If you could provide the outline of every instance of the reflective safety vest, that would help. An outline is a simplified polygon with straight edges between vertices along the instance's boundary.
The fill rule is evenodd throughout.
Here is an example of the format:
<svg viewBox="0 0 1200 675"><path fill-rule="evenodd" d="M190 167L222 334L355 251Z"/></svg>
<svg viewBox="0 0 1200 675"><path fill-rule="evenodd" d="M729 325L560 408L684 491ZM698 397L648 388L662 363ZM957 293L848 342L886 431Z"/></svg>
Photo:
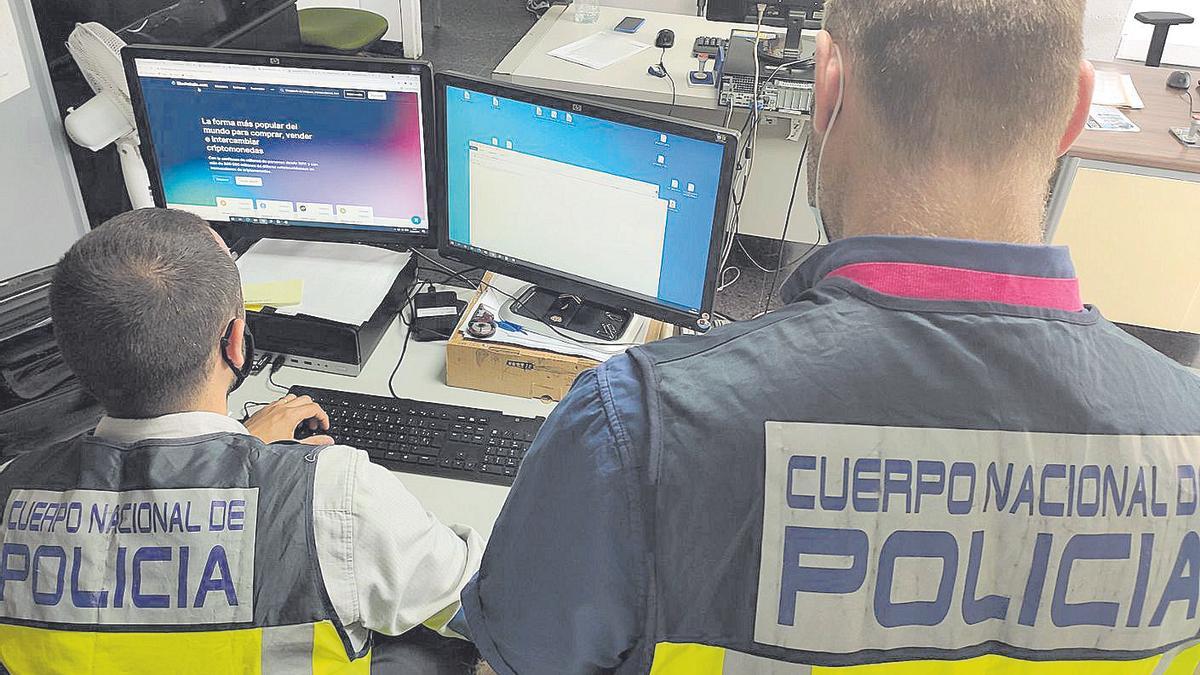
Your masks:
<svg viewBox="0 0 1200 675"><path fill-rule="evenodd" d="M941 249L925 242L909 256L897 244L847 241L814 257L816 282L784 309L701 338L662 341L631 350L645 394L649 432L632 431L631 451L645 516L647 575L641 642L618 672L660 675L1064 675L1192 675L1200 663L1200 378L1141 345L1091 309L1066 311L984 294L994 286L1051 298L1058 280L1023 276L979 281L992 250L959 243L959 260L975 254L983 271L937 269L961 283L934 286L981 298L936 300L900 297L873 289L930 278L928 269L893 262L870 270L864 256L921 262ZM863 248L888 244L888 258Z"/></svg>
<svg viewBox="0 0 1200 675"><path fill-rule="evenodd" d="M27 673L370 673L371 645L354 654L322 583L313 534L312 499L317 449L296 444L267 445L245 435L214 434L192 439L149 440L125 447L84 436L52 450L19 456L0 475L0 663L15 675Z"/></svg>

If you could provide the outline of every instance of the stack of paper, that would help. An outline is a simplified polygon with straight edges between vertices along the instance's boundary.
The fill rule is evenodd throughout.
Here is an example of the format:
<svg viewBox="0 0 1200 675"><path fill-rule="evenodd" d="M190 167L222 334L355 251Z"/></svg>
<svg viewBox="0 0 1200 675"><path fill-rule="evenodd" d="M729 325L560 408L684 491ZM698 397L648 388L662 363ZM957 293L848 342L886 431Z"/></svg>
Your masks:
<svg viewBox="0 0 1200 675"><path fill-rule="evenodd" d="M407 264L411 255L355 244L264 239L255 243L237 262L244 286L257 291L264 288L257 284L275 284L266 288L272 292L303 291L298 303L277 308L277 313L288 315L307 315L353 325L364 324L379 307L400 272Z"/></svg>
<svg viewBox="0 0 1200 675"><path fill-rule="evenodd" d="M303 296L303 279L292 279L288 280L247 284L242 284L243 301L247 311L260 311L267 306L279 308L297 305L301 303Z"/></svg>
<svg viewBox="0 0 1200 675"><path fill-rule="evenodd" d="M1096 84L1092 101L1093 105L1135 109L1144 109L1144 104L1137 90L1130 75L1126 74L1102 71L1097 71L1096 76Z"/></svg>
<svg viewBox="0 0 1200 675"><path fill-rule="evenodd" d="M651 46L628 35L611 31L601 31L548 52L548 55L595 69L601 69L641 52Z"/></svg>

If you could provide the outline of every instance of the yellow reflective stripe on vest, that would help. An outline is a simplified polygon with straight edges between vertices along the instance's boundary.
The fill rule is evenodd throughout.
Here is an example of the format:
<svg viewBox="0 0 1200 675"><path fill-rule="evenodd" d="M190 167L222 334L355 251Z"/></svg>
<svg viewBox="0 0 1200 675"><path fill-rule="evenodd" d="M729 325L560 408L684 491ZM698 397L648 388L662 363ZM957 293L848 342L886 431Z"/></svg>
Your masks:
<svg viewBox="0 0 1200 675"><path fill-rule="evenodd" d="M211 675L217 673L236 673L240 675L312 674L317 675L370 675L370 654L350 663L338 632L330 621L294 626L187 632L92 632L77 630L59 630L0 624L0 662L14 675L74 675L78 673L171 673L175 675Z"/></svg>
<svg viewBox="0 0 1200 675"><path fill-rule="evenodd" d="M1135 661L1053 661L1033 662L992 655L959 661L920 661L840 667L809 666L782 662L709 645L684 643L657 643L650 675L850 675L1170 675L1193 675L1200 666L1200 644L1195 644L1157 656Z"/></svg>
<svg viewBox="0 0 1200 675"><path fill-rule="evenodd" d="M657 643L652 664L650 675L681 675L688 673L699 675L720 675L723 671L724 660L726 649L702 644Z"/></svg>
<svg viewBox="0 0 1200 675"><path fill-rule="evenodd" d="M371 652L367 653L364 657L351 662L346 655L346 649L342 642L339 634L333 624L328 621L318 623L314 626L313 641L313 675L370 675Z"/></svg>

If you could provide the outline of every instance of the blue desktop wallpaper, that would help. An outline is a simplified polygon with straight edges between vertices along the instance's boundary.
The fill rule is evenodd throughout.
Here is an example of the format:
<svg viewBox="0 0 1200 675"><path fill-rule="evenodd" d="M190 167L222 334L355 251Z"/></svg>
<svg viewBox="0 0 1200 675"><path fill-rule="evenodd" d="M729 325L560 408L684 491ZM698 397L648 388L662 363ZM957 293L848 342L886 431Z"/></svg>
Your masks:
<svg viewBox="0 0 1200 675"><path fill-rule="evenodd" d="M667 143L661 143L660 132L572 113L570 122L566 121L567 111L557 110L558 120L551 117L552 108L544 107L539 118L535 105L498 96L498 107L491 95L448 86L446 96L447 181L449 238L454 242L470 246L470 141L489 144L495 136L501 146L511 140L514 151L658 185L661 199L675 199L676 208L668 211L657 301L688 310L698 310L702 303L724 148L721 144L668 134ZM689 194L685 188L689 182L695 185L695 193ZM660 154L666 159L662 166L656 162ZM671 188L671 180L678 180L678 188Z"/></svg>

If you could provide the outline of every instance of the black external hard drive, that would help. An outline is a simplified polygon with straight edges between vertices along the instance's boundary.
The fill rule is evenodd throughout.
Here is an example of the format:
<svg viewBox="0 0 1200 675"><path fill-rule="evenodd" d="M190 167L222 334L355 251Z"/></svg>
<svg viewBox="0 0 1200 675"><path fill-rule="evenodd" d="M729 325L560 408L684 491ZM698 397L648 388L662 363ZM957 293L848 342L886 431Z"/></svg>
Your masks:
<svg viewBox="0 0 1200 675"><path fill-rule="evenodd" d="M467 303L458 299L456 293L449 291L436 292L430 291L417 294L414 300L414 309L411 330L413 339L417 341L433 341L449 339L458 323L459 318Z"/></svg>

